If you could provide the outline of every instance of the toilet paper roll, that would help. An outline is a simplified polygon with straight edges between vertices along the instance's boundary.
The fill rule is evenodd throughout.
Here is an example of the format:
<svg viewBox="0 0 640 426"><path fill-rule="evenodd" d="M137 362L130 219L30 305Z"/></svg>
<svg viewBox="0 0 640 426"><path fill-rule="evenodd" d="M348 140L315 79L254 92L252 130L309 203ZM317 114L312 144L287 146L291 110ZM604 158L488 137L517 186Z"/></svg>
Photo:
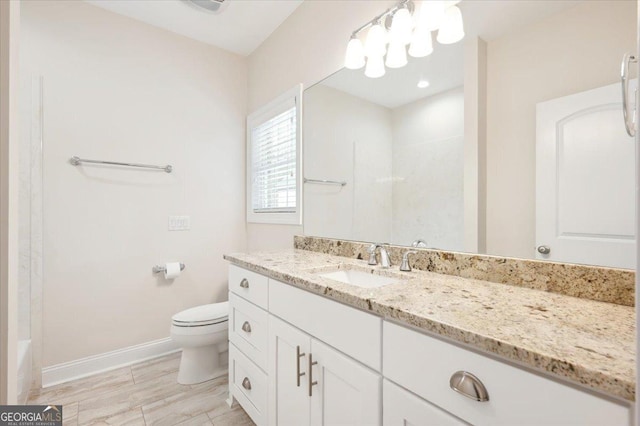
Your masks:
<svg viewBox="0 0 640 426"><path fill-rule="evenodd" d="M165 270L164 275L165 279L174 279L179 276L181 271L180 268L180 263L178 262L170 262L165 264Z"/></svg>

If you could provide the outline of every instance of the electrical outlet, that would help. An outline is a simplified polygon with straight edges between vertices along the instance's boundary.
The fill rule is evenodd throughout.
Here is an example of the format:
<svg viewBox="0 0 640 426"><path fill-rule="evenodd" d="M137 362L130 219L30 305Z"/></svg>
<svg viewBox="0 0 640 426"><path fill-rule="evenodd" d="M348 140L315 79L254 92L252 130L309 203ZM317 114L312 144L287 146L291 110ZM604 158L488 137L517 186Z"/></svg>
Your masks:
<svg viewBox="0 0 640 426"><path fill-rule="evenodd" d="M169 216L168 221L168 231L179 231L190 230L190 216Z"/></svg>

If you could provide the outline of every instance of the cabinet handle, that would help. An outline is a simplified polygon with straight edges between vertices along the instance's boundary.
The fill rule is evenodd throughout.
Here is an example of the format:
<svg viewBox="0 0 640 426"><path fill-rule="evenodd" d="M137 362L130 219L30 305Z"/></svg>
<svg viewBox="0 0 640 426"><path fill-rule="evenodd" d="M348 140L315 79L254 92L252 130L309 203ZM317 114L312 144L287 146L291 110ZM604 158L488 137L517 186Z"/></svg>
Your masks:
<svg viewBox="0 0 640 426"><path fill-rule="evenodd" d="M251 390L251 387L252 389L251 383L248 377L245 377L242 382L242 386L247 390Z"/></svg>
<svg viewBox="0 0 640 426"><path fill-rule="evenodd" d="M247 333L251 333L252 330L250 325L247 320L246 320L242 326L242 330L246 332Z"/></svg>
<svg viewBox="0 0 640 426"><path fill-rule="evenodd" d="M243 288L248 289L249 287L249 281L245 278L243 278L240 283L240 287Z"/></svg>
<svg viewBox="0 0 640 426"><path fill-rule="evenodd" d="M635 111L630 108L629 95L628 91L629 81L628 76L630 63L634 63L638 62L636 57L627 53L623 58L621 69L622 98L623 114L625 126L628 135L634 137L636 132Z"/></svg>
<svg viewBox="0 0 640 426"><path fill-rule="evenodd" d="M487 390L481 381L474 375L465 371L457 371L450 377L450 387L455 391L471 399L481 402L489 401L489 396Z"/></svg>
<svg viewBox="0 0 640 426"><path fill-rule="evenodd" d="M300 346L296 346L296 356L297 354L296 361L296 370L297 374L296 378L297 382L297 387L300 387L301 381L301 377L305 375L306 373L300 371L300 358L304 357L305 355L306 354L300 351Z"/></svg>
<svg viewBox="0 0 640 426"><path fill-rule="evenodd" d="M313 373L312 368L313 366L318 364L318 362L312 360L312 354L310 353L308 358L308 370L309 374L308 387L308 393L310 398L312 395L312 388L313 386L318 384L318 382L317 381L313 381Z"/></svg>

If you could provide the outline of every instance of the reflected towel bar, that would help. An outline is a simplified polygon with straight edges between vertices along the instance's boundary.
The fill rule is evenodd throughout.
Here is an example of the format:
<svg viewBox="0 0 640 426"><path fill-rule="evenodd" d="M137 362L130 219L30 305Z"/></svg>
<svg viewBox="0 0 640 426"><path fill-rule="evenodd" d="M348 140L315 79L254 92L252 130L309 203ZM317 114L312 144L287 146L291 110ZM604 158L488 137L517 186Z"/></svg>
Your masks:
<svg viewBox="0 0 640 426"><path fill-rule="evenodd" d="M83 163L101 164L142 168L161 170L165 171L167 173L172 173L172 166L170 165L162 166L142 164L132 163L116 162L96 160L82 159L76 156L70 158L70 163L75 166L77 166Z"/></svg>
<svg viewBox="0 0 640 426"><path fill-rule="evenodd" d="M304 183L324 184L329 185L335 185L346 186L348 182L344 181L340 181L324 180L312 179L304 178Z"/></svg>

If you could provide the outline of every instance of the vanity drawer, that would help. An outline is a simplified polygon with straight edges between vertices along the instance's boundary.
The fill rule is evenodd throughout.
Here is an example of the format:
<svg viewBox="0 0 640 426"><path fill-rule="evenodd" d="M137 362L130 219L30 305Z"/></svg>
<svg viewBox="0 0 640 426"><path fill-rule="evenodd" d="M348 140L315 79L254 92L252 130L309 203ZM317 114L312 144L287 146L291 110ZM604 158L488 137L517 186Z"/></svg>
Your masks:
<svg viewBox="0 0 640 426"><path fill-rule="evenodd" d="M229 290L247 300L265 309L268 309L268 278L264 276L233 265L229 265Z"/></svg>
<svg viewBox="0 0 640 426"><path fill-rule="evenodd" d="M266 424L266 419L268 382L266 374L262 371L245 356L242 353L239 349L232 344L229 347L229 382L233 396L258 426Z"/></svg>
<svg viewBox="0 0 640 426"><path fill-rule="evenodd" d="M383 388L383 426L392 426L423 425L453 426L468 426L469 424L453 416L445 411L384 379Z"/></svg>
<svg viewBox="0 0 640 426"><path fill-rule="evenodd" d="M381 371L381 318L358 310L328 299L316 294L271 279L269 285L269 293L270 307L269 312L294 325L309 334L357 360L376 371Z"/></svg>
<svg viewBox="0 0 640 426"><path fill-rule="evenodd" d="M546 424L569 425L630 425L630 406L612 401L524 370L415 331L385 321L383 328L383 369L385 377L460 418L475 425L537 425ZM450 388L450 377L458 371L466 371L477 377L485 385L489 398L488 402L480 402L462 395Z"/></svg>
<svg viewBox="0 0 640 426"><path fill-rule="evenodd" d="M268 313L255 305L250 303L233 293L229 293L230 310L229 321L229 335L230 341L250 359L261 368L266 371L267 365L268 321Z"/></svg>

